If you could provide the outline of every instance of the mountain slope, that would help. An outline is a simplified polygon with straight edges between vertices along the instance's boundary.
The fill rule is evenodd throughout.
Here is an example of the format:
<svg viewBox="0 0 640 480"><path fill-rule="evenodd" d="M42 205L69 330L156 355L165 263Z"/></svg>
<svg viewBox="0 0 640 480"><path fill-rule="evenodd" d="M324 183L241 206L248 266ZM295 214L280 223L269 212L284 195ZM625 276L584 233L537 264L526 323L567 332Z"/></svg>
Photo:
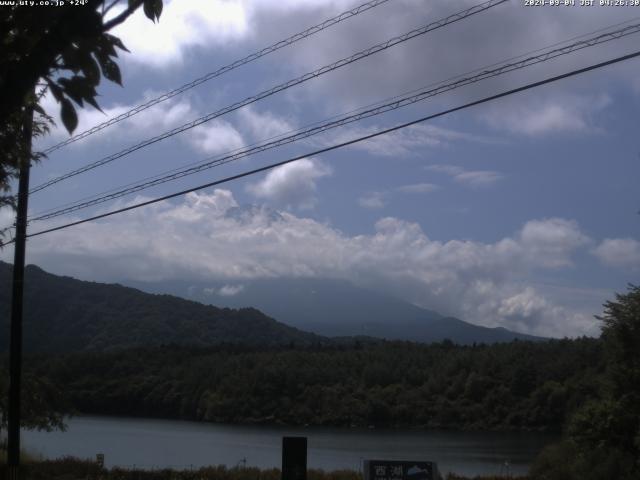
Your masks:
<svg viewBox="0 0 640 480"><path fill-rule="evenodd" d="M503 328L490 328L478 326L453 317L446 317L436 312L419 307L391 296L358 287L344 280L328 279L279 279L256 280L226 287L222 284L185 282L137 283L133 285L145 291L170 293L205 303L237 308L243 306L250 305L288 325L324 336L346 336L363 335L394 340L405 340L429 343L448 339L460 344L508 342L514 340L542 340L538 337L513 332Z"/></svg>
<svg viewBox="0 0 640 480"><path fill-rule="evenodd" d="M278 322L252 307L235 310L205 305L168 295L154 295L121 285L89 282L52 275L31 264L26 268L24 320L24 334L25 350L44 352L75 351L99 351L138 346L150 346L168 344L203 346L225 342L249 345L284 345L292 343L303 345L328 341L319 336L301 331ZM9 332L11 265L0 261L0 351L7 351Z"/></svg>

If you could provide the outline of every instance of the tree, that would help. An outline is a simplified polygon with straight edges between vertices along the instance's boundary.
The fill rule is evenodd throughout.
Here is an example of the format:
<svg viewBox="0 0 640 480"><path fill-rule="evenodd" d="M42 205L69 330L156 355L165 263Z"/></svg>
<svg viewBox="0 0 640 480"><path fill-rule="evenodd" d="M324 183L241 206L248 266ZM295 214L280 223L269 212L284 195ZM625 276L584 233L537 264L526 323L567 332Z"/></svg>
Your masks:
<svg viewBox="0 0 640 480"><path fill-rule="evenodd" d="M51 7L0 6L0 93L0 195L0 206L13 206L13 197L9 195L11 179L17 177L20 164L25 157L20 139L25 116L29 114L32 106L37 114L35 134L44 133L51 119L38 104L39 97L35 95L36 89L41 96L47 88L59 104L62 121L69 133L75 131L78 121L74 104L81 107L86 103L98 109L96 88L103 77L121 85L121 75L116 60L118 50L127 50L121 39L107 32L123 22L142 6L147 17L155 22L161 16L163 0L86 0L84 5ZM32 157L30 161L37 161L40 157Z"/></svg>
<svg viewBox="0 0 640 480"><path fill-rule="evenodd" d="M84 5L36 6L29 7L21 5L0 7L0 207L7 206L15 207L10 182L19 175L21 166L41 159L43 155L31 153L29 142L24 141L25 123L31 122L34 136L45 134L52 120L37 102L49 90L60 106L60 114L63 124L71 135L78 123L75 106L84 107L85 102L99 110L96 89L103 77L121 85L121 75L116 60L118 50L127 50L121 40L107 32L123 22L142 6L147 17L155 22L161 16L163 0L85 0ZM24 382L22 425L46 429L63 427L61 409L54 401L57 397L51 384L35 376L32 382ZM5 408L0 404L3 425ZM0 241L5 236L6 230L0 230ZM0 396L5 397L0 387Z"/></svg>
<svg viewBox="0 0 640 480"><path fill-rule="evenodd" d="M630 285L627 294L616 294L616 301L609 301L605 303L604 315L597 318L603 322L602 337L605 343L605 350L607 355L611 393L613 397L623 398L640 406L640 286Z"/></svg>
<svg viewBox="0 0 640 480"><path fill-rule="evenodd" d="M24 378L24 387L21 393L23 418L20 423L23 428L50 431L57 429L64 430L66 427L64 423L64 416L73 412L68 400L58 386L49 380L32 372L27 372ZM6 404L7 394L6 370L3 369L0 378L0 429L7 429L7 408Z"/></svg>
<svg viewBox="0 0 640 480"><path fill-rule="evenodd" d="M615 301L607 301L604 305L604 315L597 317L602 323L602 340L605 352L606 369L599 395L585 403L571 418L567 427L567 436L563 442L548 449L543 453L534 466L531 473L532 478L559 479L611 479L630 480L640 478L640 286L629 285L628 293L616 295ZM571 452L568 459L566 453Z"/></svg>
<svg viewBox="0 0 640 480"><path fill-rule="evenodd" d="M616 300L604 303L604 315L598 318L603 322L602 333L607 363L607 374L604 399L600 404L590 407L592 415L582 419L586 428L576 428L574 420L574 437L590 448L603 447L617 452L622 456L630 459L631 469L629 478L640 478L640 286L629 285L627 294L616 294ZM580 434L595 426L606 432L606 437L587 441Z"/></svg>

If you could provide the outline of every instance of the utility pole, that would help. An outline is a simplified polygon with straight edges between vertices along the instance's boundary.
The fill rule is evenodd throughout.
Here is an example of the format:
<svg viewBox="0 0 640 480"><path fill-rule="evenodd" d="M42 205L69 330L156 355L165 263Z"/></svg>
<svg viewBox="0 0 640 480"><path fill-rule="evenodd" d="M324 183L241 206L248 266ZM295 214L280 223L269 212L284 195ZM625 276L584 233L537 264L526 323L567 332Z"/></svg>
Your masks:
<svg viewBox="0 0 640 480"><path fill-rule="evenodd" d="M26 108L23 126L23 148L24 156L21 160L19 175L18 200L15 226L16 230L15 234L11 314L10 337L8 418L8 437L7 456L8 478L12 480L19 478L20 468L20 430L21 398L22 344L24 272L26 241L27 215L29 190L29 178L32 148L31 144L32 140L33 107Z"/></svg>

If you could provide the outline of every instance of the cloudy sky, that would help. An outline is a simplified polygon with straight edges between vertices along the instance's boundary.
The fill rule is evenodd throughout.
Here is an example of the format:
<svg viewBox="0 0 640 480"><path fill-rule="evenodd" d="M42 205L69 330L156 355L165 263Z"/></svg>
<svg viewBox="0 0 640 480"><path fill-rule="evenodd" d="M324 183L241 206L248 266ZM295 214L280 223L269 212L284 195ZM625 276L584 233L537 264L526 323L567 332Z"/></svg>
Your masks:
<svg viewBox="0 0 640 480"><path fill-rule="evenodd" d="M345 279L475 323L552 336L596 334L601 304L640 275L640 198L640 140L637 134L640 99L640 60L634 60L450 115L347 148L319 155L306 155L316 149L383 129L537 80L636 51L638 34L443 94L399 110L196 174L98 207L30 225L31 232L224 177L296 155L308 157L275 170L106 219L34 238L28 242L28 260L54 273L101 281L198 280L238 286L255 278L314 277ZM268 98L32 195L29 211L34 214L255 143L426 86L624 22L640 23L640 8L525 7L515 0L412 40ZM124 88L103 84L99 101L105 112L81 111L79 132L158 95L361 3L348 0L214 0L199 2L167 1L159 24L152 24L140 13L115 31L132 52L121 56ZM390 0L376 8L193 89L84 140L57 151L32 170L31 186L35 185L383 41L477 4L471 1ZM68 138L58 127L37 144L41 148ZM11 212L0 210L0 223L11 224ZM12 260L12 248L3 249L0 259ZM44 99L47 110L56 111L55 101Z"/></svg>

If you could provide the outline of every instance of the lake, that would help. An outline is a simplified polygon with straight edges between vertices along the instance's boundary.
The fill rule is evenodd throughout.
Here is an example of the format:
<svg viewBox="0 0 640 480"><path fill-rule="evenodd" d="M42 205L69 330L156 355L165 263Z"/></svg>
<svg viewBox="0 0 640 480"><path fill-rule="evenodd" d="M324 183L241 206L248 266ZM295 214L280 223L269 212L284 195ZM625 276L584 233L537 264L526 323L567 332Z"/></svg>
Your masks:
<svg viewBox="0 0 640 480"><path fill-rule="evenodd" d="M363 459L397 459L437 461L442 473L452 471L467 475L508 473L524 474L535 456L546 444L556 440L556 436L537 433L426 431L320 428L304 428L237 426L169 420L121 418L92 416L79 416L68 420L68 430L64 432L22 432L22 444L26 450L51 459L67 455L95 459L96 453L104 453L106 467L120 466L151 469L169 467L186 469L209 465L280 467L282 435L306 436L308 440L308 468L359 470Z"/></svg>

